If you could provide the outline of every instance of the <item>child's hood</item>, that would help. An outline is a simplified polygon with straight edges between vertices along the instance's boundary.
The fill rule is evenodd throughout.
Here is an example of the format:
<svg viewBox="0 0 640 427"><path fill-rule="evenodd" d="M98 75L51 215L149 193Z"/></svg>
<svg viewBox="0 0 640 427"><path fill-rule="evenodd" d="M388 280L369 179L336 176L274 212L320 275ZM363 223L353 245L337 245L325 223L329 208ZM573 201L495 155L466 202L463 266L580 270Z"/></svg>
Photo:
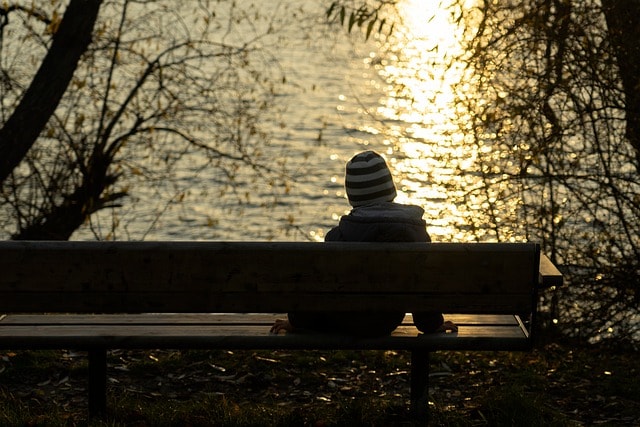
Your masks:
<svg viewBox="0 0 640 427"><path fill-rule="evenodd" d="M389 202L380 204L365 206L353 209L350 214L342 217L338 225L326 235L326 240L359 241L376 241L381 233L386 234L399 233L412 236L408 241L430 241L426 229L426 223L422 218L424 210L418 206L404 205Z"/></svg>
<svg viewBox="0 0 640 427"><path fill-rule="evenodd" d="M406 205L390 202L388 203L382 203L355 208L350 212L349 216L356 218L375 218L384 219L418 221L423 222L424 209L415 205Z"/></svg>

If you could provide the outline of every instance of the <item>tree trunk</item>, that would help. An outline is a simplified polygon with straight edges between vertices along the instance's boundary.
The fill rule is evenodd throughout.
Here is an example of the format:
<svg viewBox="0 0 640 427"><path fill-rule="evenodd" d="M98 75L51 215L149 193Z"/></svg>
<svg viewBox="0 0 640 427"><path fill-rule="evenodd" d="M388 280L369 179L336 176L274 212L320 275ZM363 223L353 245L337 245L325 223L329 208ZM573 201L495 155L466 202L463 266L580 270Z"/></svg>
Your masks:
<svg viewBox="0 0 640 427"><path fill-rule="evenodd" d="M626 135L636 153L636 168L640 173L640 42L640 0L601 0L608 28L609 38L614 49L622 81L625 98L626 128Z"/></svg>
<svg viewBox="0 0 640 427"><path fill-rule="evenodd" d="M20 163L40 134L57 107L71 80L81 56L86 50L89 44L102 0L71 0L49 49L39 69L16 109L0 131L0 185Z"/></svg>

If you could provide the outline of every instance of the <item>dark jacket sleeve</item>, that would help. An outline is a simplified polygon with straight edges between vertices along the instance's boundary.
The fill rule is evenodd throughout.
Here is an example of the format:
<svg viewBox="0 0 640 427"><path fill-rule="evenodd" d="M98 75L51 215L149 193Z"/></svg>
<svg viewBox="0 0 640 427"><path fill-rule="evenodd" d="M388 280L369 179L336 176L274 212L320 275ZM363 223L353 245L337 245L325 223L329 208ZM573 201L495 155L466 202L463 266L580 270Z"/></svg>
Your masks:
<svg viewBox="0 0 640 427"><path fill-rule="evenodd" d="M325 235L325 241L343 241L343 238L342 233L339 226L337 226L333 228Z"/></svg>

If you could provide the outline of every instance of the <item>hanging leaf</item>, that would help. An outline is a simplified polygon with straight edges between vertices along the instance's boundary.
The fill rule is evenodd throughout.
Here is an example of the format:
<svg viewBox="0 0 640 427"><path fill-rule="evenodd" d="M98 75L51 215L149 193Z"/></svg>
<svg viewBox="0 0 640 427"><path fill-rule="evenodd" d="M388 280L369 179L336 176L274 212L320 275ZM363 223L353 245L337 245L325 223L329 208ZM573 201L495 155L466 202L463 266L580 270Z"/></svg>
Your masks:
<svg viewBox="0 0 640 427"><path fill-rule="evenodd" d="M384 18L380 21L379 25L378 30L378 32L381 32L383 27L386 22L386 18Z"/></svg>
<svg viewBox="0 0 640 427"><path fill-rule="evenodd" d="M355 13L352 12L349 19L348 30L349 34L351 31L353 26L356 21L356 17Z"/></svg>
<svg viewBox="0 0 640 427"><path fill-rule="evenodd" d="M373 18L369 23L367 27L365 38L365 40L368 40L372 31L373 27L376 22L375 18L374 20Z"/></svg>
<svg viewBox="0 0 640 427"><path fill-rule="evenodd" d="M333 11L337 5L337 2L334 1L330 6L326 13L326 17L328 20L331 16L333 12Z"/></svg>

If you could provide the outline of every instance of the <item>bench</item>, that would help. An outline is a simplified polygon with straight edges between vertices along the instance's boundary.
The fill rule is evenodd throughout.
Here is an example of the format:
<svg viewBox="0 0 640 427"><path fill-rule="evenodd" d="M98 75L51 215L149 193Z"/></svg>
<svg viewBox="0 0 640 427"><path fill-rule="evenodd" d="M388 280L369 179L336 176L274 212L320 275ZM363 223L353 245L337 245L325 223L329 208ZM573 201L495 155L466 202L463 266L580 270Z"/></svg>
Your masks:
<svg viewBox="0 0 640 427"><path fill-rule="evenodd" d="M0 241L0 349L83 349L89 353L89 415L100 415L106 412L107 351L114 349L355 349L405 350L411 352L410 394L412 415L419 419L427 418L429 352L441 350L527 350L532 347L536 332L537 290L562 284L562 276L534 243L312 243L276 242L34 242ZM291 333L277 336L268 332L275 318L291 310L320 311L440 311L459 325L458 333L420 334L407 315L403 324L389 337L363 338L333 334Z"/></svg>

